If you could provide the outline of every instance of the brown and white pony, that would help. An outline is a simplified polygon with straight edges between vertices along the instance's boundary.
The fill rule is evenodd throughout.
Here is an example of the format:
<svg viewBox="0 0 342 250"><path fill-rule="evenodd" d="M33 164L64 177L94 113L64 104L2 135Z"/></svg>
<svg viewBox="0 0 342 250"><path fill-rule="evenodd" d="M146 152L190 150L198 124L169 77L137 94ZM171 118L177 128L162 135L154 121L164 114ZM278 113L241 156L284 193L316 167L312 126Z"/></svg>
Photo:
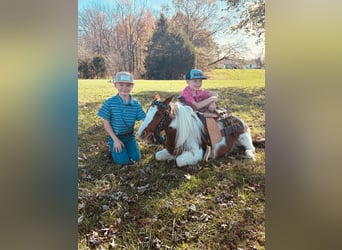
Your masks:
<svg viewBox="0 0 342 250"><path fill-rule="evenodd" d="M203 159L206 137L206 131L202 121L199 118L196 112L189 106L178 101L171 103L173 96L170 96L163 101L161 101L159 94L156 94L153 102L147 111L145 120L140 126L138 130L138 136L143 139L148 139L151 135L159 143L164 144L165 148L154 155L157 161L175 160L178 167L195 164ZM223 120L218 120L218 126L223 133L222 140L214 145L212 145L213 154L213 158L225 155L230 152L234 145L245 147L245 157L249 159L255 160L254 154L255 150L252 140L249 128L242 122L244 127L243 131L233 131L232 127L228 128L227 122ZM161 131L165 131L165 138L160 135Z"/></svg>

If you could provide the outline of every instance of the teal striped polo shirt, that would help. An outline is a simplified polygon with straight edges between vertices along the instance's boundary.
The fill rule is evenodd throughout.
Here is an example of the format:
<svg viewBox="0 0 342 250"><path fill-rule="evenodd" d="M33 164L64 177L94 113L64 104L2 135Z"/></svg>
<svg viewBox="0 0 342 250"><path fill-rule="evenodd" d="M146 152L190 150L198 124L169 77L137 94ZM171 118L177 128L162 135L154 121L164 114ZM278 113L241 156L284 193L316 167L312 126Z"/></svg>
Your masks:
<svg viewBox="0 0 342 250"><path fill-rule="evenodd" d="M129 133L134 131L135 121L143 120L146 116L146 115L142 108L141 104L130 95L130 100L127 104L118 94L110 98L105 101L99 110L97 115L102 118L109 121L113 130L116 135L120 135Z"/></svg>

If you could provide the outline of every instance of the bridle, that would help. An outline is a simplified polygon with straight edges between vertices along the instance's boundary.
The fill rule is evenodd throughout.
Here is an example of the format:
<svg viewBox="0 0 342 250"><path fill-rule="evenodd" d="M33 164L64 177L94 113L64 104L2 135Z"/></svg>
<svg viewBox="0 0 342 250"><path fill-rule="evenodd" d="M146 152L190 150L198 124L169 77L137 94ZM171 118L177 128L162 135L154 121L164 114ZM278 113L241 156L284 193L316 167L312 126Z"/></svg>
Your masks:
<svg viewBox="0 0 342 250"><path fill-rule="evenodd" d="M165 143L165 139L164 137L160 135L160 133L163 129L165 125L166 120L169 115L171 108L170 106L165 104L164 102L159 102L161 101L154 100L152 103L152 105L155 105L164 109L167 112L164 112L163 116L157 126L154 132L154 136L156 139L158 143L163 144Z"/></svg>

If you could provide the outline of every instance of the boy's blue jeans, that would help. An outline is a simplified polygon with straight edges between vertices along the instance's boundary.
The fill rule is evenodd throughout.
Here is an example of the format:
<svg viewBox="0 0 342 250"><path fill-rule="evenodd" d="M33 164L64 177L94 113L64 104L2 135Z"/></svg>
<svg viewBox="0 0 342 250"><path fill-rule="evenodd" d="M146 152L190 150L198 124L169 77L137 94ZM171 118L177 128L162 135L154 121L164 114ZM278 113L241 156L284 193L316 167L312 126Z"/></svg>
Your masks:
<svg viewBox="0 0 342 250"><path fill-rule="evenodd" d="M110 150L113 160L116 164L127 164L131 162L131 160L136 161L136 162L140 160L141 156L139 148L135 138L134 134L130 135L126 135L118 136L119 139L123 142L124 146L121 152L115 152L113 149L114 143L111 137L109 135L108 140Z"/></svg>

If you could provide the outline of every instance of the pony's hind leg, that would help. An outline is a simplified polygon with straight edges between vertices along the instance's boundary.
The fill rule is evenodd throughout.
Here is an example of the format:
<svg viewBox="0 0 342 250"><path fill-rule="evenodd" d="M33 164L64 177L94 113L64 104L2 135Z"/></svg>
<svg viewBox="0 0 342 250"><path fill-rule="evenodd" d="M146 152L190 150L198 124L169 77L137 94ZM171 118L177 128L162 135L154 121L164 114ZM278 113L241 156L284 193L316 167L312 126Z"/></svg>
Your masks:
<svg viewBox="0 0 342 250"><path fill-rule="evenodd" d="M251 136L250 130L248 127L247 131L241 134L238 139L238 144L242 145L245 149L245 157L254 161L255 161L255 157L254 152L255 154L255 148L253 144Z"/></svg>
<svg viewBox="0 0 342 250"><path fill-rule="evenodd" d="M161 161L171 160L175 159L175 156L174 156L170 154L169 153L167 150L168 149L164 149L159 151L155 154L155 156L156 160Z"/></svg>

